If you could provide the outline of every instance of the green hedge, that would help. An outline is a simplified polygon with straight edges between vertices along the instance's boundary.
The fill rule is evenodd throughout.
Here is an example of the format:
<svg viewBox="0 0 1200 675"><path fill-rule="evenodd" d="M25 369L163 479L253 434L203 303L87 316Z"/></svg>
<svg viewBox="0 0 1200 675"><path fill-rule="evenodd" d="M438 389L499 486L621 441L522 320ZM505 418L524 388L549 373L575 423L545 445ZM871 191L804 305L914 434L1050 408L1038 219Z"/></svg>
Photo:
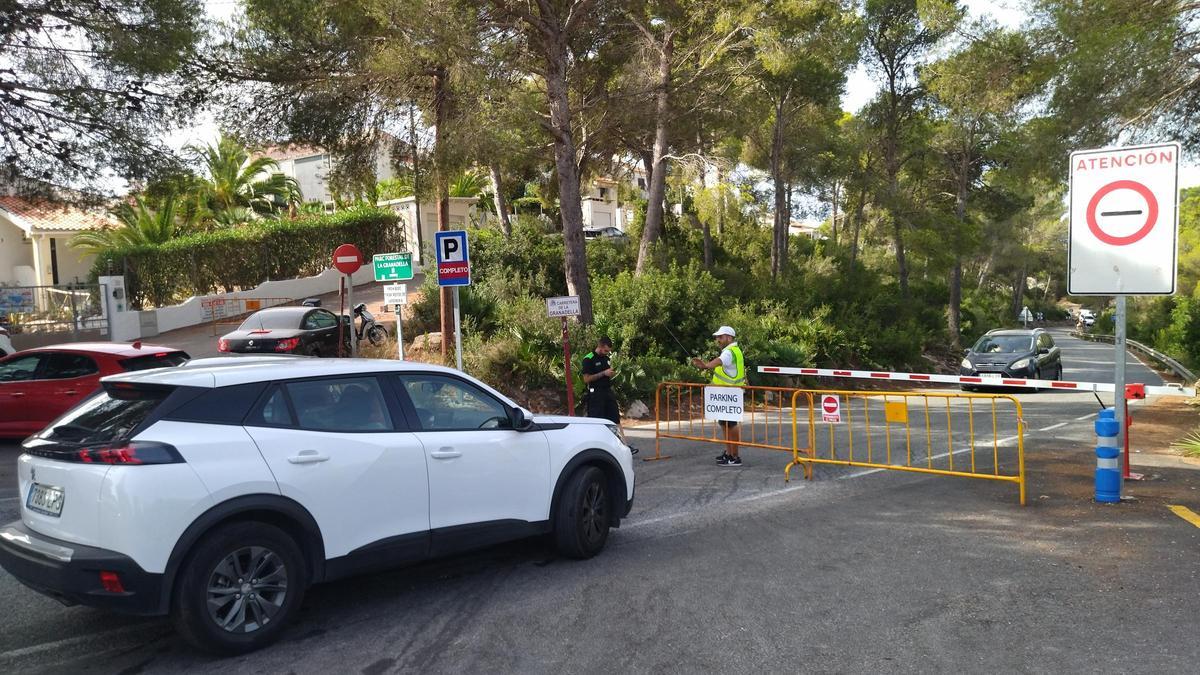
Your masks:
<svg viewBox="0 0 1200 675"><path fill-rule="evenodd" d="M266 281L312 276L330 267L332 250L341 243L356 244L368 260L373 254L406 250L403 229L392 211L370 208L356 208L335 213L303 216L293 220L271 220L245 224L239 227L185 236L160 245L114 250L98 256L92 271L92 277L112 273L126 275L126 288L132 307L139 308L147 305L161 307L181 302L190 296L252 288Z"/></svg>

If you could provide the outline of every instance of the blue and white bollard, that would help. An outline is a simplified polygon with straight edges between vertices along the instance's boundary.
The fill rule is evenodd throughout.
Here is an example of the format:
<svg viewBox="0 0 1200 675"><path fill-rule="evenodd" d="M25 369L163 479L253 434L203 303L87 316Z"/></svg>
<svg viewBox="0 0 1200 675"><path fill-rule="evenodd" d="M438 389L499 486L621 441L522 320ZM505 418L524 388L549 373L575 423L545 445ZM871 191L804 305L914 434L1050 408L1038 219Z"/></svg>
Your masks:
<svg viewBox="0 0 1200 675"><path fill-rule="evenodd" d="M1095 476L1095 501L1102 503L1116 503L1121 501L1121 468L1120 451L1118 447L1119 425L1113 409L1101 410L1094 426L1097 437L1096 455L1097 465Z"/></svg>

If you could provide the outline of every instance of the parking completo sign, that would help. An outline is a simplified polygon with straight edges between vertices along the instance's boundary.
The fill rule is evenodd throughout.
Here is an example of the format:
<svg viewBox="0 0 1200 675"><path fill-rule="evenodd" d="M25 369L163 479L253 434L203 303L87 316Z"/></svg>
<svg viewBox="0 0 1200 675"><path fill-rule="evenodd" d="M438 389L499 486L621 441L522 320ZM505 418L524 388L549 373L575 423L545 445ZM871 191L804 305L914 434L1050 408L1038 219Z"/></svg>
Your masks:
<svg viewBox="0 0 1200 675"><path fill-rule="evenodd" d="M470 266L467 231L440 231L435 233L435 245L438 282L439 286L467 286L471 284L471 271Z"/></svg>
<svg viewBox="0 0 1200 675"><path fill-rule="evenodd" d="M704 390L705 399L704 404L704 417L708 420L714 420L738 422L742 421L744 412L743 401L743 390L738 387L728 387L706 386Z"/></svg>
<svg viewBox="0 0 1200 675"><path fill-rule="evenodd" d="M1150 295L1175 293L1177 271L1179 143L1157 145L1077 151L1071 155L1069 267L1068 292L1074 295Z"/></svg>

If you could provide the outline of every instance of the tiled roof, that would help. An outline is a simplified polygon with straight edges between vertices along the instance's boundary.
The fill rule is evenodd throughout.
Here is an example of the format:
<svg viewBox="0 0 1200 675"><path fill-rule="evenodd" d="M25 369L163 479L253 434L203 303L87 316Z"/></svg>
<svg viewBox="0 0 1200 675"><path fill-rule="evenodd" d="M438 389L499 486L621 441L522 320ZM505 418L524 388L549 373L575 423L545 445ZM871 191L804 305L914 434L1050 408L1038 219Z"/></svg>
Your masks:
<svg viewBox="0 0 1200 675"><path fill-rule="evenodd" d="M112 220L100 211L85 210L72 206L43 199L36 199L13 196L0 196L0 209L17 217L16 224L23 229L32 228L38 230L72 232L98 228L114 224Z"/></svg>
<svg viewBox="0 0 1200 675"><path fill-rule="evenodd" d="M260 153L256 153L255 156L264 156L279 161L317 156L325 154L324 150L320 148L298 144L291 144L284 146L277 146L269 147Z"/></svg>

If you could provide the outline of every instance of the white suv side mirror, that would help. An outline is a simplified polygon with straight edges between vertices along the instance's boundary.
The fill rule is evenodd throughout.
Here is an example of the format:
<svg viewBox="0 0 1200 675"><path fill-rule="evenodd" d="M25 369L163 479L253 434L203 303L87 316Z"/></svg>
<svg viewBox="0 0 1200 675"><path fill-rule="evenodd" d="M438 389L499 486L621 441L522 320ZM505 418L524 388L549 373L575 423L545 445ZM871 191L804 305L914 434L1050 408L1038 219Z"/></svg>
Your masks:
<svg viewBox="0 0 1200 675"><path fill-rule="evenodd" d="M518 407L511 410L512 429L519 431L524 431L533 425L533 418L522 408Z"/></svg>

